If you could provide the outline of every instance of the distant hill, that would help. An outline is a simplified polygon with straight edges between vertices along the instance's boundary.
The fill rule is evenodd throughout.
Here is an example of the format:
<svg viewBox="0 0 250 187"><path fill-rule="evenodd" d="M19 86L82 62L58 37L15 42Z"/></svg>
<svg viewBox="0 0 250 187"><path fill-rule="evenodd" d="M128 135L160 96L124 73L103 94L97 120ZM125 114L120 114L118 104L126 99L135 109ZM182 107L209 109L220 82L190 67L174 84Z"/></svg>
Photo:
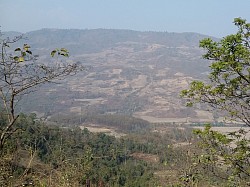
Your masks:
<svg viewBox="0 0 250 187"><path fill-rule="evenodd" d="M198 48L200 40L210 36L194 33L143 32L126 30L101 29L87 30L83 30L71 29L67 30L57 29L43 29L26 33L23 36L28 39L20 42L25 43L29 43L35 53L39 54L42 61L49 61L49 51L57 47L66 47L70 52L71 56L68 60L73 61L77 61L93 68L74 77L67 78L63 84L49 86L45 86L39 91L23 100L23 106L21 110L30 112L35 111L47 115L53 115L59 112L68 113L72 112L77 113L89 112L101 114L113 113L133 115L151 121L185 121L195 119L199 121L207 121L212 119L211 114L200 110L188 109L184 106L184 102L178 96L180 91L188 86L189 82L197 78L204 78L208 70L208 62L202 59L202 50ZM12 37L21 33L7 32L3 35Z"/></svg>
<svg viewBox="0 0 250 187"><path fill-rule="evenodd" d="M72 53L76 54L81 53L85 50L84 52L97 52L100 50L111 47L120 43L126 42L147 43L155 43L163 45L169 47L180 47L184 46L191 47L198 47L199 42L202 38L209 37L204 35L196 33L179 33L157 32L143 32L128 30L101 29L86 30L70 29L42 29L40 30L24 33L24 37L28 39L30 45L34 47L46 47L51 48L59 46L57 45L62 45L65 47L73 47ZM11 37L22 34L17 32L4 32L5 36Z"/></svg>
<svg viewBox="0 0 250 187"><path fill-rule="evenodd" d="M1 32L2 36L1 38L9 38L7 37L11 38L15 38L13 37L21 35L24 33L14 31L11 31L7 32Z"/></svg>

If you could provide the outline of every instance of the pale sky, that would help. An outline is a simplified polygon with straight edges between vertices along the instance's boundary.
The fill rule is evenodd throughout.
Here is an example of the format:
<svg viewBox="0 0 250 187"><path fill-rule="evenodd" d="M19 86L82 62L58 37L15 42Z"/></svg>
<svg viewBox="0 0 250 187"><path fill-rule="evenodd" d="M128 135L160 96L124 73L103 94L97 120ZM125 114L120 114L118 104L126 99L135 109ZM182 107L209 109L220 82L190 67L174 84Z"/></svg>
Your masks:
<svg viewBox="0 0 250 187"><path fill-rule="evenodd" d="M76 29L94 29L98 28L113 29L127 29L141 31L157 31L180 32L195 32L217 37L222 37L230 34L235 33L236 29L232 22L235 17L241 17L250 21L250 0L0 0L0 21L1 31L15 31L26 32L36 30L43 28Z"/></svg>

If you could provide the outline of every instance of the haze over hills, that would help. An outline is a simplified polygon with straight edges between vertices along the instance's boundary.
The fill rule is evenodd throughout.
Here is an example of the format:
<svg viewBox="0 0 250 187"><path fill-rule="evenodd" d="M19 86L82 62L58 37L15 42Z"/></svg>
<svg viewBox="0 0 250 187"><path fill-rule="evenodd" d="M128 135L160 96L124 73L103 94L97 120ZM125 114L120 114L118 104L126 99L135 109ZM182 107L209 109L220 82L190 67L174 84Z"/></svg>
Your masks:
<svg viewBox="0 0 250 187"><path fill-rule="evenodd" d="M61 84L52 84L40 87L38 91L29 95L20 102L21 111L31 112L35 111L40 114L48 116L59 113L75 113L122 114L131 115L155 122L165 122L169 121L184 122L188 120L203 121L212 121L212 115L204 111L191 109L185 107L185 102L179 98L179 91L187 87L189 82L195 79L204 79L207 75L209 63L202 59L203 52L199 47L199 41L207 36L195 33L142 32L127 30L109 30L105 29L85 30L74 30L43 29L36 31L29 32L23 35L27 40L20 41L17 45L22 45L19 43L28 43L32 48L34 54L39 54L40 60L50 62L50 51L55 48L65 47L70 51L70 57L67 61L76 61L84 64L87 68L84 72L76 76L65 79ZM19 33L8 32L3 35L12 37Z"/></svg>

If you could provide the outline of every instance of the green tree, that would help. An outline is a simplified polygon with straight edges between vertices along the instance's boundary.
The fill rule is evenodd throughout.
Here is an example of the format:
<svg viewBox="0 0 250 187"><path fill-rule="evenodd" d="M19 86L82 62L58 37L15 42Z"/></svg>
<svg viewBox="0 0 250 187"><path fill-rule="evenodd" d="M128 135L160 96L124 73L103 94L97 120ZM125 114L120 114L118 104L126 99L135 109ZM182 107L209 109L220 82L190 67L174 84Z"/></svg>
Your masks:
<svg viewBox="0 0 250 187"><path fill-rule="evenodd" d="M238 28L238 32L235 34L229 35L225 37L218 42L216 42L209 38L203 39L200 43L200 47L204 48L207 52L202 56L206 59L213 61L211 65L210 64L211 71L209 75L209 82L195 81L192 82L190 88L182 91L182 96L192 100L187 105L191 105L196 102L200 102L205 103L219 110L223 111L227 117L234 120L238 120L250 126L250 42L250 24L246 22L246 20L239 18L235 18L234 23Z"/></svg>
<svg viewBox="0 0 250 187"><path fill-rule="evenodd" d="M78 72L83 70L83 68L80 64L74 63L70 63L59 61L61 56L68 57L69 53L66 49L62 48L60 49L56 49L51 52L51 57L58 56L57 60L53 63L48 62L40 63L37 62L37 56L33 55L29 45L25 44L21 47L12 50L11 45L22 39L22 36L18 36L13 39L0 39L1 54L0 61L0 104L2 112L7 117L8 121L7 123L0 123L0 152L3 147L6 140L12 136L12 134L19 129L15 127L15 123L19 116L15 109L17 103L23 95L28 94L32 91L38 86L42 84L61 79L65 78L67 76L73 75Z"/></svg>
<svg viewBox="0 0 250 187"><path fill-rule="evenodd" d="M188 106L192 106L195 102L209 104L212 108L220 110L226 116L235 121L239 121L250 127L250 45L249 41L250 33L250 24L243 19L239 18L235 18L234 23L238 28L238 32L234 34L225 37L218 42L213 41L209 37L200 41L200 46L206 50L204 58L213 61L210 66L211 70L208 82L196 81L192 82L189 89L182 91L181 95L189 99ZM241 129L237 131L225 134L215 131L208 125L204 130L195 130L194 133L199 137L200 153L194 157L194 161L189 169L190 171L188 175L200 180L206 180L214 183L224 182L225 186L245 186L249 185L250 169L250 141L245 130ZM191 181L185 175L184 181ZM198 170L199 175L203 174L204 177L196 175ZM224 185L220 183L220 187Z"/></svg>

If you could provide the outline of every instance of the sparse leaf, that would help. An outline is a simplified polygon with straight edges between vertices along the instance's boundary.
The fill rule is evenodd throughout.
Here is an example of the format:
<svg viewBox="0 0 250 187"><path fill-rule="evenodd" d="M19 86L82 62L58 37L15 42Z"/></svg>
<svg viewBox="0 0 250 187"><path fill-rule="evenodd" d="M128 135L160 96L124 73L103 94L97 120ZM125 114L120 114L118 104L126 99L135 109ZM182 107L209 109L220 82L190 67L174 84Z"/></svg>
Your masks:
<svg viewBox="0 0 250 187"><path fill-rule="evenodd" d="M68 53L68 50L64 48L61 48L61 51L65 53Z"/></svg>
<svg viewBox="0 0 250 187"><path fill-rule="evenodd" d="M23 49L26 51L28 51L30 47L28 44L24 44Z"/></svg>
<svg viewBox="0 0 250 187"><path fill-rule="evenodd" d="M13 51L21 51L21 48L17 48Z"/></svg>
<svg viewBox="0 0 250 187"><path fill-rule="evenodd" d="M24 57L22 55L20 58L19 56L18 62L24 62Z"/></svg>
<svg viewBox="0 0 250 187"><path fill-rule="evenodd" d="M19 59L18 55L17 57L16 55L13 59L16 61L20 60Z"/></svg>
<svg viewBox="0 0 250 187"><path fill-rule="evenodd" d="M59 55L66 57L70 56L66 53L59 53Z"/></svg>
<svg viewBox="0 0 250 187"><path fill-rule="evenodd" d="M54 57L54 56L57 51L58 50L54 50L51 52L51 56Z"/></svg>
<svg viewBox="0 0 250 187"><path fill-rule="evenodd" d="M32 54L32 52L28 50L26 52L30 54L31 56Z"/></svg>
<svg viewBox="0 0 250 187"><path fill-rule="evenodd" d="M69 54L67 53L63 56L68 57L69 57Z"/></svg>

